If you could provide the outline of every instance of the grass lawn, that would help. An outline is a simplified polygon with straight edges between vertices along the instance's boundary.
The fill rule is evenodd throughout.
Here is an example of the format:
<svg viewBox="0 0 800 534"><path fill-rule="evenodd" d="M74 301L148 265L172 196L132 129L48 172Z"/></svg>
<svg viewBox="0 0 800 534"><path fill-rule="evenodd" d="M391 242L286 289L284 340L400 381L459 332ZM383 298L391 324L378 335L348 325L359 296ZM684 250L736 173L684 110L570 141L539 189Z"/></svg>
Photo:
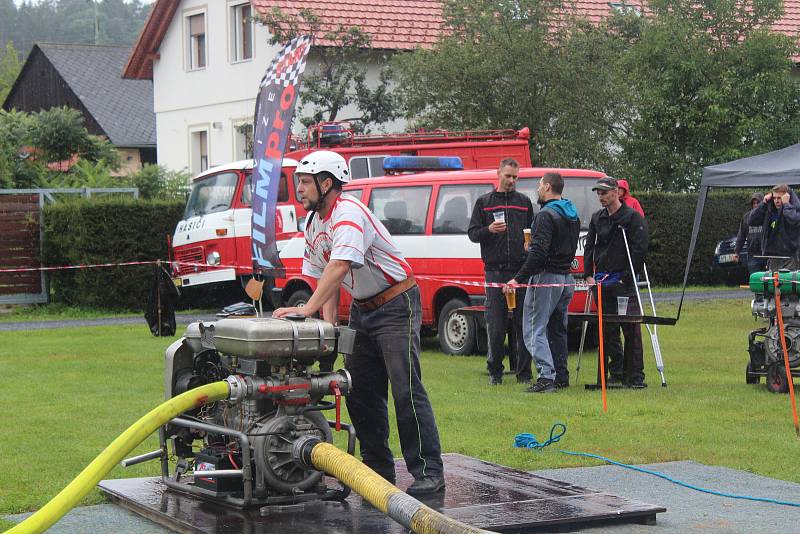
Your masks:
<svg viewBox="0 0 800 534"><path fill-rule="evenodd" d="M661 389L644 330L649 389L609 391L609 413L602 413L599 392L585 391L581 384L594 381L596 356L585 353L579 386L541 397L525 394L512 378L500 387L489 387L482 357L448 357L438 352L435 339L426 340L422 362L424 379L437 416L444 452L457 452L525 470L598 464L597 461L560 454L558 448L596 453L630 464L692 459L707 464L722 465L800 483L800 465L792 459L800 456L800 441L794 436L788 395L772 395L762 386L744 384L748 332L756 326L750 314L748 301L687 302L678 326L659 328L669 387ZM0 404L4 407L0 425L0 471L5 475L0 490L0 513L15 513L39 508L66 485L97 454L136 419L162 401L162 356L171 339L153 338L144 325L5 332L0 350ZM544 439L555 421L566 423L568 431L558 444L539 452L513 448L514 436L529 431ZM115 468L107 478L155 475L160 471L155 462L127 469ZM158 447L153 435L135 453L151 451ZM102 495L93 489L83 504L101 502ZM574 386L575 354L569 362ZM393 431L393 448L399 457L396 435ZM662 313L675 313L664 304Z"/></svg>

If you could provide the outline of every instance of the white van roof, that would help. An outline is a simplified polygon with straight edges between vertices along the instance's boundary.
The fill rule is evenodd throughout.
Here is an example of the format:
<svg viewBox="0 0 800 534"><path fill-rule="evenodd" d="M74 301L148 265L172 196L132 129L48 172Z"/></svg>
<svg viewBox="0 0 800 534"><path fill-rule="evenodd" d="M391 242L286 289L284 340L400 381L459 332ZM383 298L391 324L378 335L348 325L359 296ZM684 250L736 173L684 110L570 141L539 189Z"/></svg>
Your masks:
<svg viewBox="0 0 800 534"><path fill-rule="evenodd" d="M220 165L210 168L196 176L193 180L194 181L201 179L209 175L224 171L237 170L249 170L253 168L255 164L254 159L247 159L245 160L240 160ZM283 167L297 167L299 162L297 160L290 158L284 158L282 164Z"/></svg>

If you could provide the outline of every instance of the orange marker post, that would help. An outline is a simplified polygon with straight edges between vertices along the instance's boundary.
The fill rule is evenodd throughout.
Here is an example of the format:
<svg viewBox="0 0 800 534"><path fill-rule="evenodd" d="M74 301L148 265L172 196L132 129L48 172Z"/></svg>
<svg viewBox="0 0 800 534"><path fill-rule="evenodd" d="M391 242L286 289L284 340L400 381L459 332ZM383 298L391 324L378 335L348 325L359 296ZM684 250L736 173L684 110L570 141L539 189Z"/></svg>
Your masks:
<svg viewBox="0 0 800 534"><path fill-rule="evenodd" d="M774 272L773 277L775 292L776 311L778 320L780 340L783 353L785 370L788 387L790 395L793 419L796 435L800 438L800 424L798 417L792 376L791 374L785 337L784 325L780 297L779 276L779 272Z"/></svg>
<svg viewBox="0 0 800 534"><path fill-rule="evenodd" d="M603 322L602 291L602 284L596 281L598 297L597 299L598 317L599 352L599 362L601 385L601 389L602 407L604 412L607 412L606 378L605 368L604 347Z"/></svg>

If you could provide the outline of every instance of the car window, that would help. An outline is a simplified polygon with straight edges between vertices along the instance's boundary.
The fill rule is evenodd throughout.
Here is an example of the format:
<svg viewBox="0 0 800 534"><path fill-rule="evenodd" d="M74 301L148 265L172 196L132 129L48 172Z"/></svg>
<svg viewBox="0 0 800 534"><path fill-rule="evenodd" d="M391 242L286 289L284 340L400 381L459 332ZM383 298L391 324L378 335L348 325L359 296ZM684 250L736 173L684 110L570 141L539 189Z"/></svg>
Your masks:
<svg viewBox="0 0 800 534"><path fill-rule="evenodd" d="M389 187L373 188L370 196L369 207L392 235L404 235L423 234L425 230L425 224L432 187L428 186L421 187Z"/></svg>
<svg viewBox="0 0 800 534"><path fill-rule="evenodd" d="M252 172L247 174L241 194L241 204L248 207L252 205ZM278 193L277 202L287 202L289 199L288 184L288 179L285 173L282 172L280 178Z"/></svg>
<svg viewBox="0 0 800 534"><path fill-rule="evenodd" d="M588 229L592 214L602 208L595 192L591 190L596 180L590 178L570 176L564 176L565 185L562 197L571 200L576 208L581 222L581 226L584 230ZM539 206L537 202L538 198L538 192L539 177L521 178L517 185L517 190L530 198L534 206L534 212L538 212Z"/></svg>
<svg viewBox="0 0 800 534"><path fill-rule="evenodd" d="M433 229L433 234L466 234L474 205L478 197L492 190L493 186L488 184L464 185L448 185L440 187L434 216Z"/></svg>
<svg viewBox="0 0 800 534"><path fill-rule="evenodd" d="M352 196L357 199L361 200L362 199L363 191L362 189L349 189L345 191L345 193Z"/></svg>
<svg viewBox="0 0 800 534"><path fill-rule="evenodd" d="M349 162L350 170L352 179L359 179L363 178L384 176L383 165L383 161L386 155L378 155L374 156L362 156L352 157Z"/></svg>

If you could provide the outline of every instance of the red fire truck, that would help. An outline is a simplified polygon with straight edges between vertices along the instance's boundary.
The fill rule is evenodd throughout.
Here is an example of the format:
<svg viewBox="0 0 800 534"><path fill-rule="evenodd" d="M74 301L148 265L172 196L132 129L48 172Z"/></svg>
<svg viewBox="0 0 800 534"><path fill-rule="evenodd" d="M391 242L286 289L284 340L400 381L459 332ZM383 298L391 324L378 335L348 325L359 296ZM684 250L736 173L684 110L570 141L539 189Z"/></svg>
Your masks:
<svg viewBox="0 0 800 534"><path fill-rule="evenodd" d="M485 325L482 314L466 314L460 309L470 306L482 306L485 300L484 271L479 245L471 242L466 235L473 206L478 197L492 190L497 184L496 169L423 173L395 176L350 182L344 188L344 192L361 199L384 224L413 270L420 287L424 327L431 331L437 331L441 349L448 354L466 354L485 350ZM572 272L582 272L584 242L591 214L602 207L591 188L604 173L590 170L534 168L520 168L517 189L536 201L538 180L546 171L560 172L565 180L564 196L576 205L583 227L576 258L572 265ZM297 306L306 303L316 286L316 281L301 273L305 241L301 233L285 245L280 254L287 271L286 279L278 279L273 290L274 306ZM586 286L578 286L570 306L571 312L585 312ZM343 321L349 317L350 296L342 289L340 296L339 315Z"/></svg>
<svg viewBox="0 0 800 534"><path fill-rule="evenodd" d="M307 138L289 142L292 149L285 154L279 188L276 216L276 236L279 251L301 227L306 214L297 196L294 170L299 160L310 152L319 149L333 150L343 155L348 162L353 179L371 178L383 175L383 159L388 156L459 156L465 169L495 168L503 158L514 157L524 166L530 166L529 129L455 132L438 131L382 135L358 135L345 123L322 123L310 129ZM212 168L194 178L183 219L177 225L172 241L173 274L175 283L186 292L203 294L213 289L220 289L238 299L241 285L252 273L250 236L252 160L244 160Z"/></svg>

